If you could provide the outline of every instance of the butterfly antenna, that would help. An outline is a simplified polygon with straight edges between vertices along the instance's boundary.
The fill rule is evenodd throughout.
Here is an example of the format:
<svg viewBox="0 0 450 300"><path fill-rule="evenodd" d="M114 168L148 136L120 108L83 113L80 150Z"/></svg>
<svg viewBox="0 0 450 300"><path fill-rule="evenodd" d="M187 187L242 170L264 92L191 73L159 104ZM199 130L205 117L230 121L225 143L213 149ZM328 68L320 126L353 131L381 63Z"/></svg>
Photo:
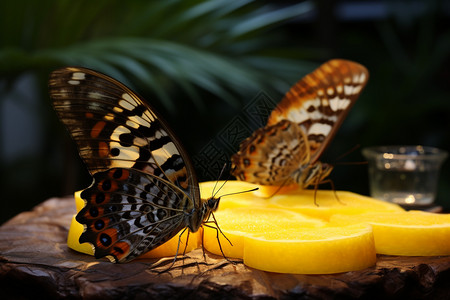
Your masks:
<svg viewBox="0 0 450 300"><path fill-rule="evenodd" d="M218 182L222 176L228 164L229 163L225 163L221 170L221 171L219 175L219 179L216 183L213 190L212 194L212 198L215 198L216 196L219 192L224 186L228 181L230 178L232 172L229 172L229 173L228 177L227 177L219 188L218 188L216 192L215 190L217 186ZM236 167L233 168L233 169L234 170Z"/></svg>
<svg viewBox="0 0 450 300"><path fill-rule="evenodd" d="M216 182L213 189L212 193L212 197L214 198L218 191L222 188L224 184L222 184L222 185L217 191L217 192L215 192L217 185L219 181L222 176L227 165L227 163L224 163L224 164L219 174L218 178L219 178Z"/></svg>
<svg viewBox="0 0 450 300"><path fill-rule="evenodd" d="M366 161L358 161L354 162L339 162L333 163L333 166L342 165L366 165L369 163Z"/></svg>
<svg viewBox="0 0 450 300"><path fill-rule="evenodd" d="M250 192L251 192L255 191L259 189L260 188L256 187L255 188L243 191L236 192L225 194L220 196L220 198L227 196L239 194Z"/></svg>
<svg viewBox="0 0 450 300"><path fill-rule="evenodd" d="M336 158L336 161L338 161L345 157L354 152L362 146L359 144L357 144L350 149L345 152Z"/></svg>
<svg viewBox="0 0 450 300"><path fill-rule="evenodd" d="M214 192L214 189L213 192L212 198L213 198L217 197L216 196L224 186L227 182L228 180L229 179L225 180L221 186L217 189L218 190Z"/></svg>
<svg viewBox="0 0 450 300"><path fill-rule="evenodd" d="M347 165L345 166L352 165L366 165L369 163L366 161L358 161L354 162L344 161L338 161L341 160L347 156L361 147L359 146L361 145L357 144L349 150L339 156L335 159L333 163L329 163L334 166L343 165Z"/></svg>

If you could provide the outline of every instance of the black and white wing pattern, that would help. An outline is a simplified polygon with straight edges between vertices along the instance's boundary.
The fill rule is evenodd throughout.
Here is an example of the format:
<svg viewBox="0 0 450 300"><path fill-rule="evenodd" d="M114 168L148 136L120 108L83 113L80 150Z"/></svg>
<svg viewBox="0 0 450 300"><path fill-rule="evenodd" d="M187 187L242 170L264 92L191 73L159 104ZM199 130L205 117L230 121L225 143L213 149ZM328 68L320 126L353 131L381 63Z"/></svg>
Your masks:
<svg viewBox="0 0 450 300"><path fill-rule="evenodd" d="M68 67L51 72L49 87L54 109L78 146L78 151L94 180L93 184L81 193L87 205L77 214L77 220L86 227L80 238L80 242L89 242L95 247L95 257L107 257L116 262L128 261L160 245L186 227L193 231L198 230L204 220L217 205L219 201L201 202L198 183L193 166L185 150L166 122L145 102L135 93L117 80L93 70L77 67Z"/></svg>

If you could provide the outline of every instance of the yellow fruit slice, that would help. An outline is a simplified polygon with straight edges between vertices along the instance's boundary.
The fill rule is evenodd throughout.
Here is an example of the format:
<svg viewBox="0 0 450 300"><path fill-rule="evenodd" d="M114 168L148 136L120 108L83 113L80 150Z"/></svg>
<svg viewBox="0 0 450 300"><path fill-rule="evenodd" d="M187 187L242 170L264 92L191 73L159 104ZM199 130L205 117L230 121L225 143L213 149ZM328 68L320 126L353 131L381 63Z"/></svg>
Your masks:
<svg viewBox="0 0 450 300"><path fill-rule="evenodd" d="M336 225L362 223L366 223L371 225L373 229L376 250L378 254L409 256L431 256L450 255L450 214L439 214L416 211L409 212L385 213L370 213L359 215L335 215L331 217L331 223Z"/></svg>
<svg viewBox="0 0 450 300"><path fill-rule="evenodd" d="M201 227L200 230L194 233L190 232L189 235L187 247L186 246L186 240L188 236L188 229L180 236L181 232L176 235L165 243L150 251L142 255L141 258L158 258L177 255L180 256L193 250L198 248L202 246L201 235Z"/></svg>
<svg viewBox="0 0 450 300"><path fill-rule="evenodd" d="M328 274L358 270L373 266L376 262L376 255L373 236L371 228L365 224L358 224L349 226L335 227L309 228L300 228L295 231L291 229L277 232L266 233L258 237L250 236L245 237L244 263L249 266L258 269L273 272L303 274Z"/></svg>
<svg viewBox="0 0 450 300"><path fill-rule="evenodd" d="M77 222L74 215L71 222L70 228L68 234L67 243L68 247L76 251L87 254L91 255L95 255L92 247L91 244L87 243L80 244L79 242L79 238L84 229L83 225Z"/></svg>
<svg viewBox="0 0 450 300"><path fill-rule="evenodd" d="M200 182L201 196L205 199L214 196L222 196L218 210L214 215L223 235L211 221L204 225L204 240L205 248L213 253L231 258L241 258L246 265L263 270L284 273L315 274L325 274L362 269L374 265L376 260L376 253L394 255L450 255L450 215L444 215L420 212L405 212L400 206L349 192L318 190L316 196L314 190L301 190L294 186L283 187L279 191L277 187L262 187L257 191L233 194L250 190L259 186L239 181L229 181L221 188L223 182ZM88 244L79 245L78 240L84 228L73 219L68 238L68 246L80 252L92 254L92 247ZM173 239L148 253L144 257L158 257L176 255L179 238L177 234ZM201 246L201 233L191 234L186 252ZM78 211L85 205L77 192L76 197ZM184 250L186 231L183 237L178 253Z"/></svg>
<svg viewBox="0 0 450 300"><path fill-rule="evenodd" d="M328 221L331 216L335 214L348 214L350 215L371 212L394 212L405 211L399 205L360 195L355 193L344 191L318 190L316 194L313 190L305 190L301 189L297 186L287 186L282 188L269 186L261 186L240 181L228 181L219 192L217 196L246 191L258 187L257 191L231 195L221 198L219 206L220 210L229 208L242 207L271 207L293 211ZM211 197L214 187L222 186L223 182L206 182L200 183L201 193L202 197ZM316 203L314 203L314 197L316 197Z"/></svg>
<svg viewBox="0 0 450 300"><path fill-rule="evenodd" d="M328 221L333 214L341 214L352 215L370 212L395 212L404 211L399 205L390 203L350 192L344 191L318 190L316 194L316 205L314 202L314 196L315 192L312 190L298 190L283 194L278 194L272 197L270 201L271 205L279 208L288 209L312 216L324 219Z"/></svg>
<svg viewBox="0 0 450 300"><path fill-rule="evenodd" d="M275 232L288 229L296 230L300 227L310 227L314 228L326 226L324 221L314 218L312 218L290 211L271 208L255 207L238 207L230 209L220 209L214 215L219 227L225 235L220 233L217 229L207 226L204 227L204 238L205 248L212 253L219 255L223 254L227 257L234 258L243 258L244 248L244 237L250 235L258 236L265 232Z"/></svg>
<svg viewBox="0 0 450 300"><path fill-rule="evenodd" d="M366 224L360 224L337 227L327 227L325 221L285 210L259 207L255 208L239 207L230 209L220 210L214 214L219 226L225 237L215 229L207 227L204 228L205 235L204 239L205 247L210 252L228 257L242 258L246 265L262 270L283 273L324 274L342 272L362 269L374 265L376 261L376 256L373 237L370 226ZM220 251L218 237L222 249Z"/></svg>
<svg viewBox="0 0 450 300"><path fill-rule="evenodd" d="M142 255L141 258L157 258L177 255L182 255L185 250L186 253L201 246L201 234L200 230L194 233L189 233L189 237L187 247L186 246L186 241L188 233L187 229L180 238L180 233L176 234L173 238L156 248ZM67 242L68 247L76 251L91 255L95 254L91 245L88 243L79 244L79 238L84 229L83 225L77 222L74 215L69 230ZM74 195L76 204L77 212L84 207L84 200L80 197L81 191L77 191ZM177 250L178 244L179 246L178 253Z"/></svg>

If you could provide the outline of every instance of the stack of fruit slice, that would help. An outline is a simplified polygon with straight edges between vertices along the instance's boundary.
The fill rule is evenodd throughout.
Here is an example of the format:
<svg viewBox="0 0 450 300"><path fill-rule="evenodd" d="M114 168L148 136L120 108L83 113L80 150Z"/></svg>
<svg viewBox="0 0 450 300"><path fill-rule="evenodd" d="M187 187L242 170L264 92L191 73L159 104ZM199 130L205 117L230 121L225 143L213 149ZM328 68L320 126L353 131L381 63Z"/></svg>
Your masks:
<svg viewBox="0 0 450 300"><path fill-rule="evenodd" d="M326 274L363 269L372 266L376 263L376 254L425 256L434 255L450 255L450 215L419 212L407 212L397 205L348 192L319 191L303 190L292 187L287 187L280 190L260 187L258 191L223 197L215 216L220 229L216 229L216 224L210 223L197 233L190 235L186 251L201 247L202 235L205 248L212 253L232 258L240 258L248 266L267 271L286 273L311 274ZM72 249L85 253L92 254L92 246L84 244L80 245L77 240L84 228L73 219L68 238L68 244ZM178 236L143 256L147 257L175 256L179 240ZM221 195L248 190L257 186L252 184L236 181L228 181L220 192ZM220 186L221 182L206 182L200 184L202 197L207 198L213 195L214 186ZM78 211L84 204L76 193ZM185 248L185 234L181 239L180 250Z"/></svg>

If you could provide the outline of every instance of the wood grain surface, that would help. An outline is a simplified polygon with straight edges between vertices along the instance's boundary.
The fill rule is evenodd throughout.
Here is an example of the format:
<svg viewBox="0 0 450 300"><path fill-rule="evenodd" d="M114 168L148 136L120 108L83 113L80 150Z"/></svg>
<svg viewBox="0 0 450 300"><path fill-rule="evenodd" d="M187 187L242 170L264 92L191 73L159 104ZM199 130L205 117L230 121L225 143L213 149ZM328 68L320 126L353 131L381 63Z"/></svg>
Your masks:
<svg viewBox="0 0 450 300"><path fill-rule="evenodd" d="M240 262L229 262L222 257L207 253L204 258L201 248L188 253L183 259L178 259L172 268L162 273L172 262L171 258L161 260L153 259L139 259L126 264L113 264L106 260L97 260L90 256L78 253L68 248L66 244L66 239L72 216L75 212L74 198L67 198L52 198L35 207L32 211L22 213L0 226L0 299L7 299L156 299L230 299L408 299L450 299L450 257L416 257L378 256L376 266L364 270L328 275L304 275L271 273L257 270L247 267Z"/></svg>

